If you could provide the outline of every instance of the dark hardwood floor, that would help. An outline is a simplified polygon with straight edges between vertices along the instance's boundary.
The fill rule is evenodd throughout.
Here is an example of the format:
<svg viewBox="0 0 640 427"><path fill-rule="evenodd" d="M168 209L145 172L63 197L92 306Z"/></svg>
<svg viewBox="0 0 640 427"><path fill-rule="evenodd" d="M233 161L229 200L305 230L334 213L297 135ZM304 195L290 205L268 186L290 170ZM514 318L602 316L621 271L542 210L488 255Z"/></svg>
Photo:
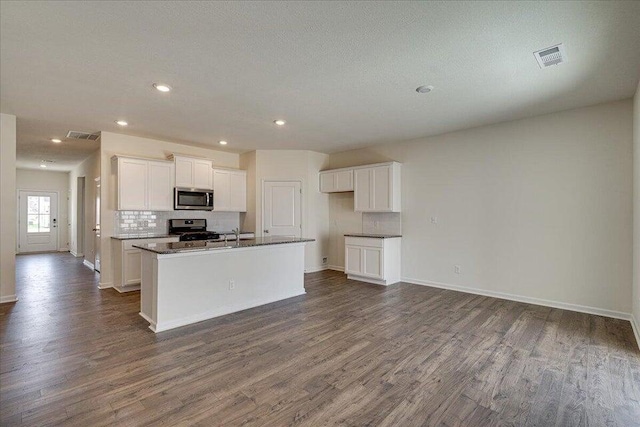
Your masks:
<svg viewBox="0 0 640 427"><path fill-rule="evenodd" d="M286 425L475 426L629 426L640 425L640 356L629 322L403 283L386 288L350 281L338 272L323 272L306 275L307 295L155 335L139 315L139 294L97 289L97 276L69 254L18 256L17 269L19 303L0 305L0 425L123 425L282 426Z"/></svg>

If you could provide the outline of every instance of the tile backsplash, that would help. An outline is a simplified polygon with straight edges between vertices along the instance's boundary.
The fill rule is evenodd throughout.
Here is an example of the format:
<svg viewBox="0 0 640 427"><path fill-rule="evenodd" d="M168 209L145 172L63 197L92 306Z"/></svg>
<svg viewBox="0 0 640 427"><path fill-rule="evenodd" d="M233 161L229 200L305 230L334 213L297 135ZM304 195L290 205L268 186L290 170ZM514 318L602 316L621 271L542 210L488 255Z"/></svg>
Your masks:
<svg viewBox="0 0 640 427"><path fill-rule="evenodd" d="M240 214L235 212L181 211L115 211L114 231L114 235L134 233L164 234L168 232L168 220L185 218L190 219L206 219L208 231L229 231L240 226Z"/></svg>
<svg viewBox="0 0 640 427"><path fill-rule="evenodd" d="M362 213L362 233L383 234L402 234L401 213L391 212L386 213Z"/></svg>

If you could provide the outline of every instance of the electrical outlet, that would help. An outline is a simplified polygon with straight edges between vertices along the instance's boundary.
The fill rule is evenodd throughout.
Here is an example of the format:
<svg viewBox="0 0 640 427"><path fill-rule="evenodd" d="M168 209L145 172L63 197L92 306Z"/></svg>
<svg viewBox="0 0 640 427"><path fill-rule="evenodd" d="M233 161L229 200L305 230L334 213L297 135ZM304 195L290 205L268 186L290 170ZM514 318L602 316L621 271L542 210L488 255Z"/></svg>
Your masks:
<svg viewBox="0 0 640 427"><path fill-rule="evenodd" d="M461 274L461 266L459 265L454 265L454 272L457 274Z"/></svg>
<svg viewBox="0 0 640 427"><path fill-rule="evenodd" d="M235 289L235 281L233 280L229 280L229 290L231 290Z"/></svg>
<svg viewBox="0 0 640 427"><path fill-rule="evenodd" d="M328 263L328 257L323 257L322 260L322 264L325 265Z"/></svg>
<svg viewBox="0 0 640 427"><path fill-rule="evenodd" d="M377 229L379 228L379 221L374 221L374 228Z"/></svg>

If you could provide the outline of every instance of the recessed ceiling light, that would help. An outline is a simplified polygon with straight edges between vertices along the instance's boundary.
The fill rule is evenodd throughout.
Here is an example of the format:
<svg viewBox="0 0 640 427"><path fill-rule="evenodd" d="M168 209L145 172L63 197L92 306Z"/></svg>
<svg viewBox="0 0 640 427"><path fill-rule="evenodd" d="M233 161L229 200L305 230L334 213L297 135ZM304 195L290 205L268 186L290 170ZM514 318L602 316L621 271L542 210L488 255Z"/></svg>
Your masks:
<svg viewBox="0 0 640 427"><path fill-rule="evenodd" d="M218 144L222 145L226 145L228 144L227 141L222 140L218 142L220 143Z"/></svg>
<svg viewBox="0 0 640 427"><path fill-rule="evenodd" d="M434 86L429 85L425 85L417 88L416 87L416 92L421 93L427 93L431 92L434 88Z"/></svg>
<svg viewBox="0 0 640 427"><path fill-rule="evenodd" d="M284 126L286 123L286 121L281 119L277 119L279 120L275 120L274 123L279 126Z"/></svg>
<svg viewBox="0 0 640 427"><path fill-rule="evenodd" d="M119 120L115 121L116 124L120 126L127 126L128 124L128 122L124 120Z"/></svg>
<svg viewBox="0 0 640 427"><path fill-rule="evenodd" d="M44 164L40 164L40 167L42 168L46 168L48 167Z"/></svg>
<svg viewBox="0 0 640 427"><path fill-rule="evenodd" d="M52 138L51 141L51 142L56 143L60 143L62 142L61 139L56 138Z"/></svg>
<svg viewBox="0 0 640 427"><path fill-rule="evenodd" d="M153 86L156 89L161 92L169 92L171 91L171 87L165 84L158 83L154 83Z"/></svg>

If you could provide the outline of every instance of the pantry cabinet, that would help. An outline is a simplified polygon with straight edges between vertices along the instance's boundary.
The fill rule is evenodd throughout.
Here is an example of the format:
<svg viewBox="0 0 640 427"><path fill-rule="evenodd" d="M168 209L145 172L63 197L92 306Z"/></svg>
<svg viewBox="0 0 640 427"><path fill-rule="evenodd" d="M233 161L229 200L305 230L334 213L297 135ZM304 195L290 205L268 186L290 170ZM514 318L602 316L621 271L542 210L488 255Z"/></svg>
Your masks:
<svg viewBox="0 0 640 427"><path fill-rule="evenodd" d="M246 197L246 188L247 184L246 171L239 170L217 169L213 169L212 176L214 195L214 211L239 212L246 212L247 208Z"/></svg>
<svg viewBox="0 0 640 427"><path fill-rule="evenodd" d="M173 210L173 203L172 203L174 167L173 162L118 156L114 156L112 160L115 172L117 193L117 210L142 210L165 211Z"/></svg>
<svg viewBox="0 0 640 427"><path fill-rule="evenodd" d="M213 189L212 176L212 160L173 155L172 158L175 163L175 186L180 187L211 190Z"/></svg>

